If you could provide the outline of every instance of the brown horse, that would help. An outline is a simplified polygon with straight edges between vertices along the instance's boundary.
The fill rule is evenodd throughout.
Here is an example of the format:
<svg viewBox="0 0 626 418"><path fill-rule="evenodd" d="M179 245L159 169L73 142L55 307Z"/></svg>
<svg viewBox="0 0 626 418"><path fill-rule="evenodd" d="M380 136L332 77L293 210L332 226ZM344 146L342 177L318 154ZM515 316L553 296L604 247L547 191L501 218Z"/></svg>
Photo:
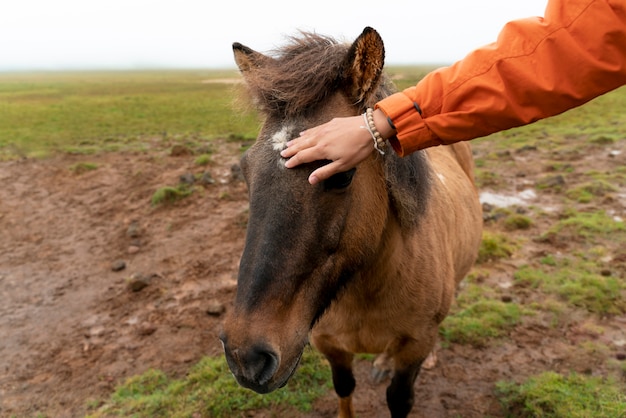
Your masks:
<svg viewBox="0 0 626 418"><path fill-rule="evenodd" d="M327 37L304 32L270 57L237 43L233 44L235 59L264 122L256 142L243 156L240 164L248 186L250 205L248 229L238 277L238 287L233 309L227 316L221 337L229 366L239 384L263 394L284 386L295 370L310 336L313 345L327 357L332 369L334 387L339 397L339 417L354 417L351 396L356 385L352 370L353 353L382 353L380 359L391 366L392 379L387 391L387 403L393 417L405 417L413 406L415 380L423 362L436 345L439 324L448 313L457 285L474 263L481 238L482 216L473 177L473 162L469 146L465 143L418 152L401 159L391 150L384 155L375 152L356 168L311 187L306 178L323 161L287 170L279 153L287 141L303 130L339 116L357 115L391 92L391 85L383 72L384 48L378 32L367 27L352 45L339 43Z"/></svg>

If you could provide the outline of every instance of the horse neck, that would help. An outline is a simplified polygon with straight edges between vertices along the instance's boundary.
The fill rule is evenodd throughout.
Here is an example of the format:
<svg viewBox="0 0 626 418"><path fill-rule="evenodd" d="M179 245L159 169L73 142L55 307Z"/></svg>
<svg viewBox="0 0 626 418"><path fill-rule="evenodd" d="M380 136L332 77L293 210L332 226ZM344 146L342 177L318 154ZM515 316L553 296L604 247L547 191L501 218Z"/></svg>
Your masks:
<svg viewBox="0 0 626 418"><path fill-rule="evenodd" d="M397 273L411 252L412 241L406 238L419 227L420 222L426 211L431 190L431 165L423 152L417 152L408 157L402 158L392 155L385 156L385 160L382 165L386 184L387 202L386 216L381 237L374 255L371 259L370 264L363 269L366 273L363 279L376 281L380 277L386 277Z"/></svg>

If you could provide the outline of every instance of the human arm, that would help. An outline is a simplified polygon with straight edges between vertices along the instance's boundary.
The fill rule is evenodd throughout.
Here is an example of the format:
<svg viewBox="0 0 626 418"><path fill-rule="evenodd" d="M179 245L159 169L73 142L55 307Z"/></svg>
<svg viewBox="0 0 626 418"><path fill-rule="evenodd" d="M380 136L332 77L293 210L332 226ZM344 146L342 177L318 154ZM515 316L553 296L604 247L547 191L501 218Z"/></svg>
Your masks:
<svg viewBox="0 0 626 418"><path fill-rule="evenodd" d="M523 125L564 112L626 83L626 2L622 0L554 0L548 2L544 18L529 18L509 22L500 33L497 42L478 49L453 65L430 73L415 86L380 101L376 106L392 119L398 131L397 138L390 139L392 145L401 157L423 148L486 136L492 133ZM421 115L415 110L414 103L418 103L422 111Z"/></svg>
<svg viewBox="0 0 626 418"><path fill-rule="evenodd" d="M626 83L626 2L622 0L550 0L544 18L531 18L514 21L505 25L496 42L476 50L457 63L430 73L415 86L381 100L376 106L375 123L384 138L388 138L395 151L402 156L423 148L476 138L552 116L579 105ZM282 152L283 157L292 157L285 166L292 167L315 160L327 159L333 162L314 171L308 180L312 183L325 179L336 173L353 167L368 156L373 149L371 140L359 126L358 117L337 119L306 131L300 137L290 141L288 148ZM386 131L387 117L392 121L396 131Z"/></svg>

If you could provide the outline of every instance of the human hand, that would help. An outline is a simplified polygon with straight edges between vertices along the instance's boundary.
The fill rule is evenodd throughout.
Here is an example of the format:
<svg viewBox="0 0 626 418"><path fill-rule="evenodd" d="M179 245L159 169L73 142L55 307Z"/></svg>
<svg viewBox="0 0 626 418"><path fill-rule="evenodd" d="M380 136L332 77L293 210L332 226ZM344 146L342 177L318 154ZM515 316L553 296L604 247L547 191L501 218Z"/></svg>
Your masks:
<svg viewBox="0 0 626 418"><path fill-rule="evenodd" d="M309 183L314 184L327 179L333 175L353 168L368 157L374 149L373 140L368 130L364 128L364 117L360 116L335 118L324 124L303 131L299 137L287 142L287 148L281 151L281 156L288 159L284 166L288 168L292 168L304 163L320 160L330 160L331 162L313 171L309 177Z"/></svg>

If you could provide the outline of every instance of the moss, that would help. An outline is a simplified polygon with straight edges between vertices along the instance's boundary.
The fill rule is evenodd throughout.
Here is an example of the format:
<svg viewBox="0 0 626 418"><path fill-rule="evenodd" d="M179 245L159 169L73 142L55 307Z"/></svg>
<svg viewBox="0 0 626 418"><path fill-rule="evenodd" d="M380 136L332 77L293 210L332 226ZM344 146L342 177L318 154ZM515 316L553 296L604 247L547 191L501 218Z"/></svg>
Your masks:
<svg viewBox="0 0 626 418"><path fill-rule="evenodd" d="M281 416L297 416L299 412L311 411L313 402L331 389L331 380L330 369L323 357L311 348L306 348L297 371L285 387L265 395L260 395L239 386L230 372L223 356L217 357L206 357L193 367L184 379L171 379L161 371L149 370L143 374L132 377L118 387L110 399L87 417L92 418L100 418L113 416L154 417L200 417L223 418L237 416L248 416L247 411L265 408L271 411L286 411Z"/></svg>
<svg viewBox="0 0 626 418"><path fill-rule="evenodd" d="M81 162L80 163L76 163L71 166L70 166L69 170L74 173L77 174L82 174L86 172L96 170L98 167L97 163Z"/></svg>
<svg viewBox="0 0 626 418"><path fill-rule="evenodd" d="M538 289L547 294L557 295L570 306L584 309L592 313L603 314L621 314L626 312L626 284L617 278L604 276L598 273L598 266L592 263L576 260L564 259L557 261L552 258L549 263L543 263L541 267L522 266L514 274L514 282L517 287Z"/></svg>
<svg viewBox="0 0 626 418"><path fill-rule="evenodd" d="M182 199L192 194L193 191L187 185L181 184L175 187L169 186L165 186L158 189L153 195L151 201L152 205L155 206L172 203Z"/></svg>
<svg viewBox="0 0 626 418"><path fill-rule="evenodd" d="M545 372L529 379L521 384L508 381L498 382L496 386L499 398L508 416L512 416L524 418L536 417L601 418L614 418L626 416L626 388L614 380L587 376L574 373L565 376L554 372Z"/></svg>
<svg viewBox="0 0 626 418"><path fill-rule="evenodd" d="M563 213L563 218L550 228L547 232L542 235L541 239L551 239L551 237L558 235L579 238L592 238L596 236L608 235L613 233L626 231L626 225L622 222L615 220L604 211L586 212L580 212L573 210L569 210Z"/></svg>
<svg viewBox="0 0 626 418"><path fill-rule="evenodd" d="M518 214L513 214L505 218L504 225L507 230L522 230L529 229L533 224L532 220L528 217L524 215Z"/></svg>
<svg viewBox="0 0 626 418"><path fill-rule="evenodd" d="M593 181L586 183L571 189L566 192L567 197L580 203L588 203L592 201L594 197L603 197L608 194L617 191L616 187L603 180L593 180Z"/></svg>
<svg viewBox="0 0 626 418"><path fill-rule="evenodd" d="M479 249L479 254L477 260L477 264L504 258L508 258L515 252L519 245L506 235L499 234L484 230L481 245Z"/></svg>
<svg viewBox="0 0 626 418"><path fill-rule="evenodd" d="M458 312L447 317L444 321L441 327L441 334L446 341L454 343L469 344L479 347L487 346L491 338L503 336L517 324L519 323L523 310L516 304L506 303L495 300L479 300L467 306Z"/></svg>

